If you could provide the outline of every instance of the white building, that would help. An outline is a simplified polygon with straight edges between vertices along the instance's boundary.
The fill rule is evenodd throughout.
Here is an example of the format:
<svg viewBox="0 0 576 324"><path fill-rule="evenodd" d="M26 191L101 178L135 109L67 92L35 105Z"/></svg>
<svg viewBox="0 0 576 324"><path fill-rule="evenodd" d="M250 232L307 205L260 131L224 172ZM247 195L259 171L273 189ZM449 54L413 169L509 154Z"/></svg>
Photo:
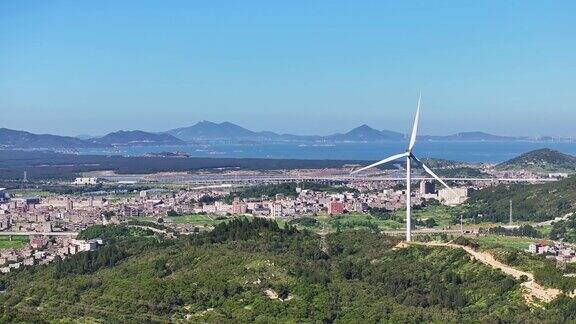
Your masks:
<svg viewBox="0 0 576 324"><path fill-rule="evenodd" d="M443 188L438 191L438 200L442 203L448 205L458 205L464 203L471 193L471 189L466 187L462 188L455 188L451 189Z"/></svg>
<svg viewBox="0 0 576 324"><path fill-rule="evenodd" d="M283 207L281 204L277 203L272 203L270 207L271 211L271 217L274 218L278 218L283 217Z"/></svg>
<svg viewBox="0 0 576 324"><path fill-rule="evenodd" d="M569 174L567 173L552 173L548 174L548 177L553 179L557 179L568 178Z"/></svg>
<svg viewBox="0 0 576 324"><path fill-rule="evenodd" d="M84 240L72 240L72 244L76 247L75 252L88 251L96 251L99 246L103 245L103 241L104 240L96 238L98 239Z"/></svg>
<svg viewBox="0 0 576 324"><path fill-rule="evenodd" d="M93 177L76 177L73 183L75 185L95 185L99 183L97 178Z"/></svg>
<svg viewBox="0 0 576 324"><path fill-rule="evenodd" d="M535 243L531 243L528 248L528 252L535 254L541 253L542 249L542 246L539 244Z"/></svg>

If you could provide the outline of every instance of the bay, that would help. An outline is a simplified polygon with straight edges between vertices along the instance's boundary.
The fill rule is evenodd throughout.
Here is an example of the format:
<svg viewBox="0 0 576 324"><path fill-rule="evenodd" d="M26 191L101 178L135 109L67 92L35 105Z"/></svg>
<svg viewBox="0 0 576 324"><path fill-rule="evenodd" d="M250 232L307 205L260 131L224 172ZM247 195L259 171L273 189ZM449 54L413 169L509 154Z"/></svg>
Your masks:
<svg viewBox="0 0 576 324"><path fill-rule="evenodd" d="M172 152L184 152L193 157L238 158L308 159L376 160L405 151L407 143L401 142L354 143L315 144L305 143L279 142L277 143L251 143L247 144L231 143L216 143L197 145L165 146L147 146L121 147L111 150L88 149L80 151L80 154L117 154L127 156L141 156L147 153ZM548 148L560 151L567 154L576 155L576 142L534 142L524 141L502 142L462 142L452 141L446 142L424 141L417 143L413 153L422 158L439 158L457 161L468 162L499 163L535 149Z"/></svg>

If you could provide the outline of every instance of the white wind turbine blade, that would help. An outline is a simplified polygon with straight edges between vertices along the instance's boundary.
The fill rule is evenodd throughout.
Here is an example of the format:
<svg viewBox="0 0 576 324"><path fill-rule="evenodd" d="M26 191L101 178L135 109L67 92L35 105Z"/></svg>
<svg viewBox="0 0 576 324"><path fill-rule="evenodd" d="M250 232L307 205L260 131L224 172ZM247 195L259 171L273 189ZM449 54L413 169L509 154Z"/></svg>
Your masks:
<svg viewBox="0 0 576 324"><path fill-rule="evenodd" d="M409 144L408 149L410 151L412 150L415 144L417 135L419 120L420 111L421 103L421 95L420 93L418 100L417 110L413 126Z"/></svg>
<svg viewBox="0 0 576 324"><path fill-rule="evenodd" d="M411 157L419 164L420 164L425 171L435 179L448 189L454 193L455 193L451 187L449 186L438 176L428 167L417 158L413 155Z"/></svg>
<svg viewBox="0 0 576 324"><path fill-rule="evenodd" d="M404 157L408 156L408 153L401 153L403 154L398 154L387 158L367 166L351 172L351 174L355 174L368 169L396 160L401 158Z"/></svg>

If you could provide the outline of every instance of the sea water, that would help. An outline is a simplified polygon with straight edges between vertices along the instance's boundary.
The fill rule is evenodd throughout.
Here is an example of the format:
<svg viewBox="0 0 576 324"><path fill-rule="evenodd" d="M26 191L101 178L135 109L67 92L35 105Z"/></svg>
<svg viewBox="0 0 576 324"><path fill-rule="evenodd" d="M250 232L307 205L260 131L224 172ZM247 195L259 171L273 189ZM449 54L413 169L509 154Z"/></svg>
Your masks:
<svg viewBox="0 0 576 324"><path fill-rule="evenodd" d="M336 143L332 144L318 143L299 143L287 142L269 143L217 143L175 146L149 146L121 147L110 150L87 149L80 152L82 154L118 154L126 156L140 156L148 153L183 151L193 157L238 158L308 159L370 160L380 159L406 150L406 142L350 143ZM417 142L413 152L420 158L438 158L466 162L481 162L496 163L508 160L526 152L547 147L567 154L576 155L576 143L515 141L511 142L490 142L486 141L474 142L466 142L448 141L444 142L428 141Z"/></svg>

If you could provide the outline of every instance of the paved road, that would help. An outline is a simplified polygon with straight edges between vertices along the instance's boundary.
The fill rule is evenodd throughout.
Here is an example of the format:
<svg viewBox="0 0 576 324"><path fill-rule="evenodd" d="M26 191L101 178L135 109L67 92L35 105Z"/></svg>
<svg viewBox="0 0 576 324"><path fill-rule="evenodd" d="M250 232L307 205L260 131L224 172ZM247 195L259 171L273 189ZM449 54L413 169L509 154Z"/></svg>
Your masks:
<svg viewBox="0 0 576 324"><path fill-rule="evenodd" d="M561 217L556 217L555 219L538 223L534 223L533 226L538 227L547 226L551 225L555 222L566 220L574 214L575 213L569 213Z"/></svg>
<svg viewBox="0 0 576 324"><path fill-rule="evenodd" d="M332 181L336 182L345 181L405 181L406 177L362 177L340 176L314 177L254 177L234 178L230 177L209 179L183 179L182 183L197 184L214 184L225 183L229 184L240 183L262 183L277 182L324 181ZM491 182L495 181L504 182L551 182L558 181L555 179L541 178L443 178L443 180L450 181L482 181ZM416 182L424 180L435 180L430 177L413 177L412 181Z"/></svg>
<svg viewBox="0 0 576 324"><path fill-rule="evenodd" d="M336 182L345 181L404 181L406 176L362 175L336 174L323 176L285 175L218 175L214 174L204 175L196 175L182 174L163 177L154 177L153 180L162 183L175 183L205 185L219 185L246 184L282 182L299 182L332 181ZM557 179L543 178L453 178L442 178L448 181L479 181L524 182L546 182L557 181ZM141 181L152 180L148 175L109 175L101 177L111 181L117 181L124 180L126 176L131 176L133 181ZM415 176L412 181L433 180L433 178L422 176Z"/></svg>

